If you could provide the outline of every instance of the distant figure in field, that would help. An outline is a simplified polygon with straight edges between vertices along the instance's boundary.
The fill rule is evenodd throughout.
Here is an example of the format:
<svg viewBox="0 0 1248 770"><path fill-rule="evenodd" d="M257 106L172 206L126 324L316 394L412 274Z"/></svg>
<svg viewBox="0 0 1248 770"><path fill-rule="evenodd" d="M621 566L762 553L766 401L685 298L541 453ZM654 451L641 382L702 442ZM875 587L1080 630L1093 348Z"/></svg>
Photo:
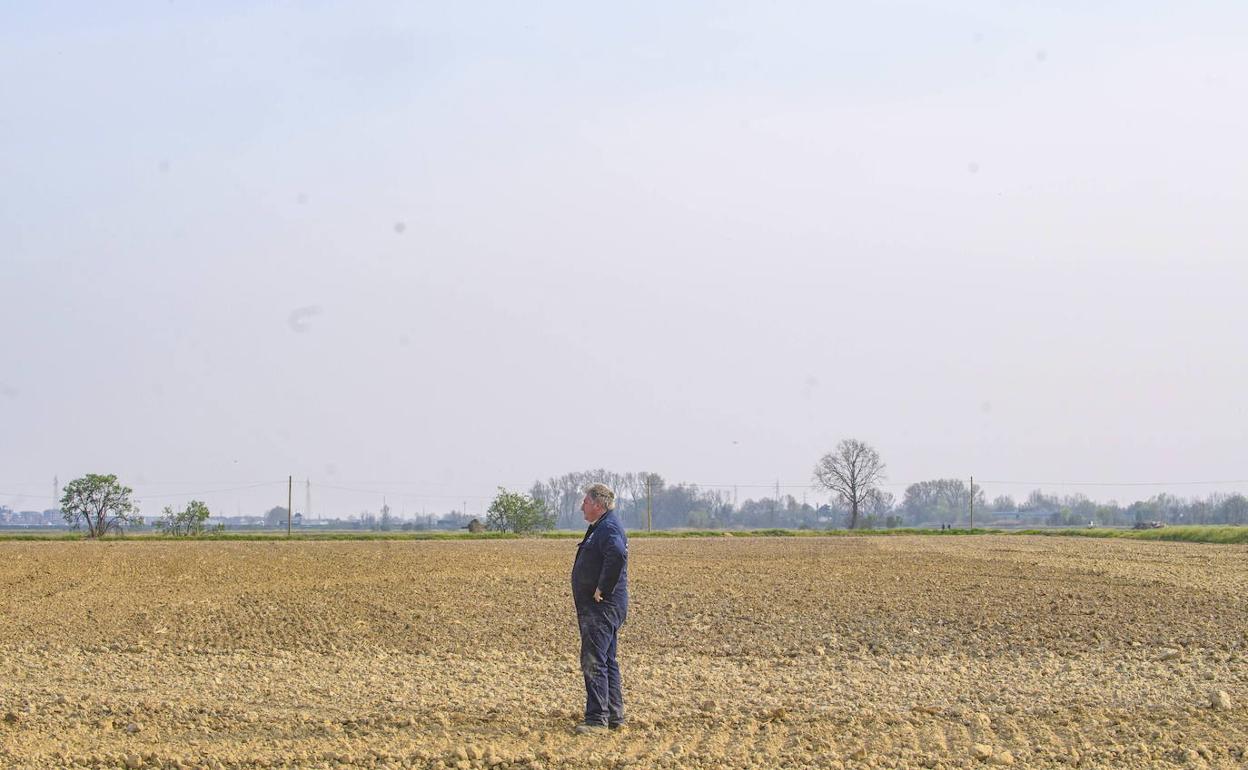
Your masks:
<svg viewBox="0 0 1248 770"><path fill-rule="evenodd" d="M628 609L627 574L628 546L626 532L614 511L616 495L604 484L593 484L586 491L581 510L589 526L578 548L572 571L572 590L581 638L580 663L586 690L585 720L576 726L576 733L584 734L619 728L625 723L620 672L617 660L617 638Z"/></svg>

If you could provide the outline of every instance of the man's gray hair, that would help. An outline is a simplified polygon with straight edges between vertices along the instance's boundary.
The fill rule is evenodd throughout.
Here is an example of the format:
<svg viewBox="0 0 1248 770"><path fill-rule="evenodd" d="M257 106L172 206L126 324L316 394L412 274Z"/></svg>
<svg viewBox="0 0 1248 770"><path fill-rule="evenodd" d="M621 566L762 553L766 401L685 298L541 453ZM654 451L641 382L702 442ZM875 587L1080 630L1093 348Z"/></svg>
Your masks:
<svg viewBox="0 0 1248 770"><path fill-rule="evenodd" d="M606 511L612 511L615 507L615 494L613 490L604 484L596 483L589 486L586 490L586 494L598 503L604 506Z"/></svg>

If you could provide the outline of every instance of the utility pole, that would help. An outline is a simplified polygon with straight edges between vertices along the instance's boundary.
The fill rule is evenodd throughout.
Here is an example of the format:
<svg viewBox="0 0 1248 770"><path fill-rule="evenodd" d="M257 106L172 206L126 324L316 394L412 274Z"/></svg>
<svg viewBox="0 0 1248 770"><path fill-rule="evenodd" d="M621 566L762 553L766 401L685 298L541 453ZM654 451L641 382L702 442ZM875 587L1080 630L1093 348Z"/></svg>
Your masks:
<svg viewBox="0 0 1248 770"><path fill-rule="evenodd" d="M647 474L646 483L646 523L647 531L652 531L652 510L651 501L652 497L651 484L651 476Z"/></svg>
<svg viewBox="0 0 1248 770"><path fill-rule="evenodd" d="M311 490L310 479L305 481L305 489L306 495L304 516L306 520L310 521L312 516L312 494Z"/></svg>
<svg viewBox="0 0 1248 770"><path fill-rule="evenodd" d="M778 478L775 483L775 495L772 506L771 513L771 526L774 527L777 525L777 508L780 503L780 486Z"/></svg>
<svg viewBox="0 0 1248 770"><path fill-rule="evenodd" d="M970 528L974 530L974 487L973 474L970 478L970 504L969 508L970 514Z"/></svg>
<svg viewBox="0 0 1248 770"><path fill-rule="evenodd" d="M289 538L291 535L291 523L292 513L291 508L293 504L293 476L288 476L288 511L287 534Z"/></svg>

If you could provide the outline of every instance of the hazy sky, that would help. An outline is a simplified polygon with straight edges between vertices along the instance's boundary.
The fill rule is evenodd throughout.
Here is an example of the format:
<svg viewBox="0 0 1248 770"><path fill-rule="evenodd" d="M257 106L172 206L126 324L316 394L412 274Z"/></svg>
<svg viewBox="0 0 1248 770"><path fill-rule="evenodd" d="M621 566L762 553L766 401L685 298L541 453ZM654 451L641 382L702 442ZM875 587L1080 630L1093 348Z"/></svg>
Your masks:
<svg viewBox="0 0 1248 770"><path fill-rule="evenodd" d="M1248 6L1241 2L539 3L178 3L5 3L0 21L0 505L49 508L53 479L110 471L135 487L146 515L194 495L229 515L285 503L285 476L313 481L315 513L376 511L384 492L395 511L482 509L494 489L589 467L657 471L672 480L739 486L742 499L779 480L800 497L816 459L843 437L866 439L883 454L894 493L915 480L975 474L990 496L1035 488L1130 500L1165 490L1189 496L1248 484L1067 488L1053 482L1247 480L1248 178Z"/></svg>

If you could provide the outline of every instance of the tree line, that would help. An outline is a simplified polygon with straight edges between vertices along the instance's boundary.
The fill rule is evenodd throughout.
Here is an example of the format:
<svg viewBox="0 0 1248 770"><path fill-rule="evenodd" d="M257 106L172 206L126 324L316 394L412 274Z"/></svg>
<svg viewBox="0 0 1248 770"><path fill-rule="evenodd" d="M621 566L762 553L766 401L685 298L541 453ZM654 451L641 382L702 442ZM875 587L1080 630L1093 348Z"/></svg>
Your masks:
<svg viewBox="0 0 1248 770"><path fill-rule="evenodd" d="M908 484L900 500L882 488L886 469L878 453L866 443L849 438L818 460L812 472L812 488L831 493L827 503L809 504L788 493L736 502L721 489L704 489L695 484L673 483L653 471L615 472L603 468L568 473L534 483L526 494L500 488L487 512L486 529L515 532L584 527L580 506L587 485L604 482L616 491L616 513L627 528L754 529L833 529L968 526L974 509L977 525L1126 526L1150 522L1173 524L1248 525L1248 496L1216 492L1202 498L1183 498L1167 493L1125 504L1095 501L1081 494L1058 496L1034 489L1023 501L1002 494L989 501L982 487L951 477ZM115 475L89 474L65 485L59 511L69 526L95 538L144 524L129 489ZM204 502L192 500L180 511L167 506L152 524L157 531L176 536L193 536L207 532L210 511ZM352 526L385 531L415 528L413 522L395 517L387 505L378 516L367 514ZM270 527L286 526L287 510L281 506L270 509L264 518ZM466 514L451 512L457 524L469 525Z"/></svg>
<svg viewBox="0 0 1248 770"><path fill-rule="evenodd" d="M980 525L1021 523L1051 526L1131 526L1139 523L1248 525L1248 496L1216 492L1204 498L1182 498L1166 493L1126 504L1094 501L1081 494L1058 496L1034 489L1022 502L1002 494L989 501L982 487L957 478L930 479L907 485L900 500L883 488L887 469L878 452L866 442L847 438L818 460L812 474L812 487L830 493L830 501L816 505L800 503L790 494L735 502L718 489L701 489L695 484L669 483L659 474L651 472L619 473L603 469L575 472L533 483L528 497L542 505L552 527L573 528L581 526L579 504L585 487L594 482L606 483L617 491L617 510L626 528L645 528L648 498L654 528L743 528L836 529L954 526Z"/></svg>

